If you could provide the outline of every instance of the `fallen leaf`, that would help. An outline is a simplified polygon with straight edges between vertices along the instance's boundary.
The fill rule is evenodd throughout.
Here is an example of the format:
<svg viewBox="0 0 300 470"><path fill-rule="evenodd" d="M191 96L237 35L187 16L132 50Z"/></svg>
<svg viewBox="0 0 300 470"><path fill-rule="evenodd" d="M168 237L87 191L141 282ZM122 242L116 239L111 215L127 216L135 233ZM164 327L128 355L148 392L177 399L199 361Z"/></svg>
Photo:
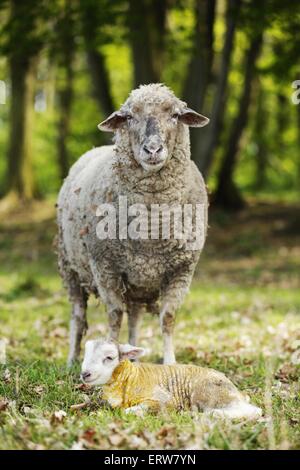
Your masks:
<svg viewBox="0 0 300 470"><path fill-rule="evenodd" d="M84 408L88 406L89 402L83 402L81 403L75 404L70 406L70 409L73 411L79 410Z"/></svg>
<svg viewBox="0 0 300 470"><path fill-rule="evenodd" d="M53 413L51 417L51 424L55 423L59 423L63 422L63 421L67 415L67 413L66 412L62 410L58 410Z"/></svg>
<svg viewBox="0 0 300 470"><path fill-rule="evenodd" d="M299 375L299 371L296 365L289 363L284 363L280 368L275 375L275 377L284 383L288 383L290 381L298 380Z"/></svg>
<svg viewBox="0 0 300 470"><path fill-rule="evenodd" d="M76 384L74 388L78 390L82 390L84 391L91 390L92 388L92 386L84 383L80 383L82 384Z"/></svg>
<svg viewBox="0 0 300 470"><path fill-rule="evenodd" d="M84 444L85 443L79 440L78 442L74 442L72 445L71 450L85 450Z"/></svg>
<svg viewBox="0 0 300 470"><path fill-rule="evenodd" d="M124 441L124 436L123 436L119 434L114 434L110 436L109 435L108 439L111 444L112 445L117 447L121 445Z"/></svg>
<svg viewBox="0 0 300 470"><path fill-rule="evenodd" d="M58 327L56 328L50 332L50 337L59 338L64 338L68 337L68 330L66 328L62 327Z"/></svg>
<svg viewBox="0 0 300 470"><path fill-rule="evenodd" d="M94 438L96 434L96 431L94 429L90 428L88 428L88 429L84 431L81 437L86 441L92 443L94 442Z"/></svg>
<svg viewBox="0 0 300 470"><path fill-rule="evenodd" d="M38 394L38 395L42 395L44 393L45 389L46 388L42 385L41 385L34 387L34 392Z"/></svg>
<svg viewBox="0 0 300 470"><path fill-rule="evenodd" d="M0 411L5 411L7 408L9 404L9 401L5 399L0 399Z"/></svg>
<svg viewBox="0 0 300 470"><path fill-rule="evenodd" d="M11 374L9 370L10 369L5 369L3 375L3 379L5 383L10 383L11 381Z"/></svg>
<svg viewBox="0 0 300 470"><path fill-rule="evenodd" d="M39 444L32 442L28 442L27 445L28 449L31 450L45 450L45 446L41 445L43 444Z"/></svg>

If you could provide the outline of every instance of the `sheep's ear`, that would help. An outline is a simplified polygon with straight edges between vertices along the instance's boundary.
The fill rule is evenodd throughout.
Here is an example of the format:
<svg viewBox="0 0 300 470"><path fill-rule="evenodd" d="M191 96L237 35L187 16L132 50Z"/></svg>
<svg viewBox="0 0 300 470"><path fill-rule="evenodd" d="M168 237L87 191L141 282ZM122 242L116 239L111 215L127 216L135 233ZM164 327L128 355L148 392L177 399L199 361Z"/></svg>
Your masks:
<svg viewBox="0 0 300 470"><path fill-rule="evenodd" d="M113 132L119 128L126 120L128 116L120 111L115 111L105 120L99 124L98 125L99 130L107 132Z"/></svg>
<svg viewBox="0 0 300 470"><path fill-rule="evenodd" d="M142 348L136 347L129 344L120 344L119 347L121 359L126 359L124 358L131 359L135 359L144 355L145 354L145 350Z"/></svg>
<svg viewBox="0 0 300 470"><path fill-rule="evenodd" d="M178 119L185 124L191 127L203 127L208 124L210 120L206 117L187 107L184 111L179 114Z"/></svg>

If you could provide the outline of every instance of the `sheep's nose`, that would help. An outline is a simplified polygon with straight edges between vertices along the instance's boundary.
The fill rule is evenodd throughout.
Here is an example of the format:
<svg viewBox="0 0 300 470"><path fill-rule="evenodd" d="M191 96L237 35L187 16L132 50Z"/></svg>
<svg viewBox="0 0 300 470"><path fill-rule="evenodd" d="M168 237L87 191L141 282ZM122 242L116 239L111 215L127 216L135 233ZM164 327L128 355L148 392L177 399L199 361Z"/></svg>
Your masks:
<svg viewBox="0 0 300 470"><path fill-rule="evenodd" d="M81 374L81 378L84 380L85 380L91 376L91 373L87 371L83 371Z"/></svg>
<svg viewBox="0 0 300 470"><path fill-rule="evenodd" d="M163 150L163 146L161 145L160 145L157 147L152 147L145 145L143 147L144 152L148 154L154 156L158 154Z"/></svg>

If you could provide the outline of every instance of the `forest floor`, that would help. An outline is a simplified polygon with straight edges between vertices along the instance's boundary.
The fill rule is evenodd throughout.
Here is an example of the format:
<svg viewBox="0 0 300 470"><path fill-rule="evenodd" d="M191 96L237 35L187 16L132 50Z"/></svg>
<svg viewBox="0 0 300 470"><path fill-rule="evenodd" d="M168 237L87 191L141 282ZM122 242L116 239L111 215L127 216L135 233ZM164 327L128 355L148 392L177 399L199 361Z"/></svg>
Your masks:
<svg viewBox="0 0 300 470"><path fill-rule="evenodd" d="M209 366L226 373L240 389L248 393L253 403L263 408L264 416L256 422L225 422L186 412L135 417L101 407L99 400L99 391L84 388L79 379L79 366L69 371L65 366L68 342L69 303L58 275L52 241L56 230L53 203L45 202L0 216L0 339L7 338L7 363L0 366L0 449L7 449L244 449L300 449L300 247L299 206L289 204L251 203L247 209L235 216L212 211L207 242L190 293L177 316L175 340L178 361ZM147 361L159 362L161 347L158 319L146 315L141 326L140 345L151 349ZM105 310L92 299L89 309L89 339L106 333ZM126 339L126 325L122 332L122 339Z"/></svg>

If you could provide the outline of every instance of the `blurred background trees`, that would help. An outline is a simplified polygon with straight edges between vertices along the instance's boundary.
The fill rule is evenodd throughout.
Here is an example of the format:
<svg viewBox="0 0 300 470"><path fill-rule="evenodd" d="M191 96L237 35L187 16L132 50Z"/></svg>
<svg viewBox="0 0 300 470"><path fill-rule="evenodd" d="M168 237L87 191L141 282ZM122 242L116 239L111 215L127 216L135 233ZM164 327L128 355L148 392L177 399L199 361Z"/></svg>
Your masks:
<svg viewBox="0 0 300 470"><path fill-rule="evenodd" d="M292 82L300 78L299 52L300 48L300 6L298 1L261 0L104 0L0 0L0 196L6 200L28 200L53 194L57 191L71 164L85 151L93 146L109 143L110 136L98 132L96 125L125 100L130 90L140 84L163 81L192 107L210 117L210 126L191 132L193 158L207 180L214 203L227 209L240 209L249 197L264 198L270 197L295 198L300 185L300 103L297 107L291 102Z"/></svg>

